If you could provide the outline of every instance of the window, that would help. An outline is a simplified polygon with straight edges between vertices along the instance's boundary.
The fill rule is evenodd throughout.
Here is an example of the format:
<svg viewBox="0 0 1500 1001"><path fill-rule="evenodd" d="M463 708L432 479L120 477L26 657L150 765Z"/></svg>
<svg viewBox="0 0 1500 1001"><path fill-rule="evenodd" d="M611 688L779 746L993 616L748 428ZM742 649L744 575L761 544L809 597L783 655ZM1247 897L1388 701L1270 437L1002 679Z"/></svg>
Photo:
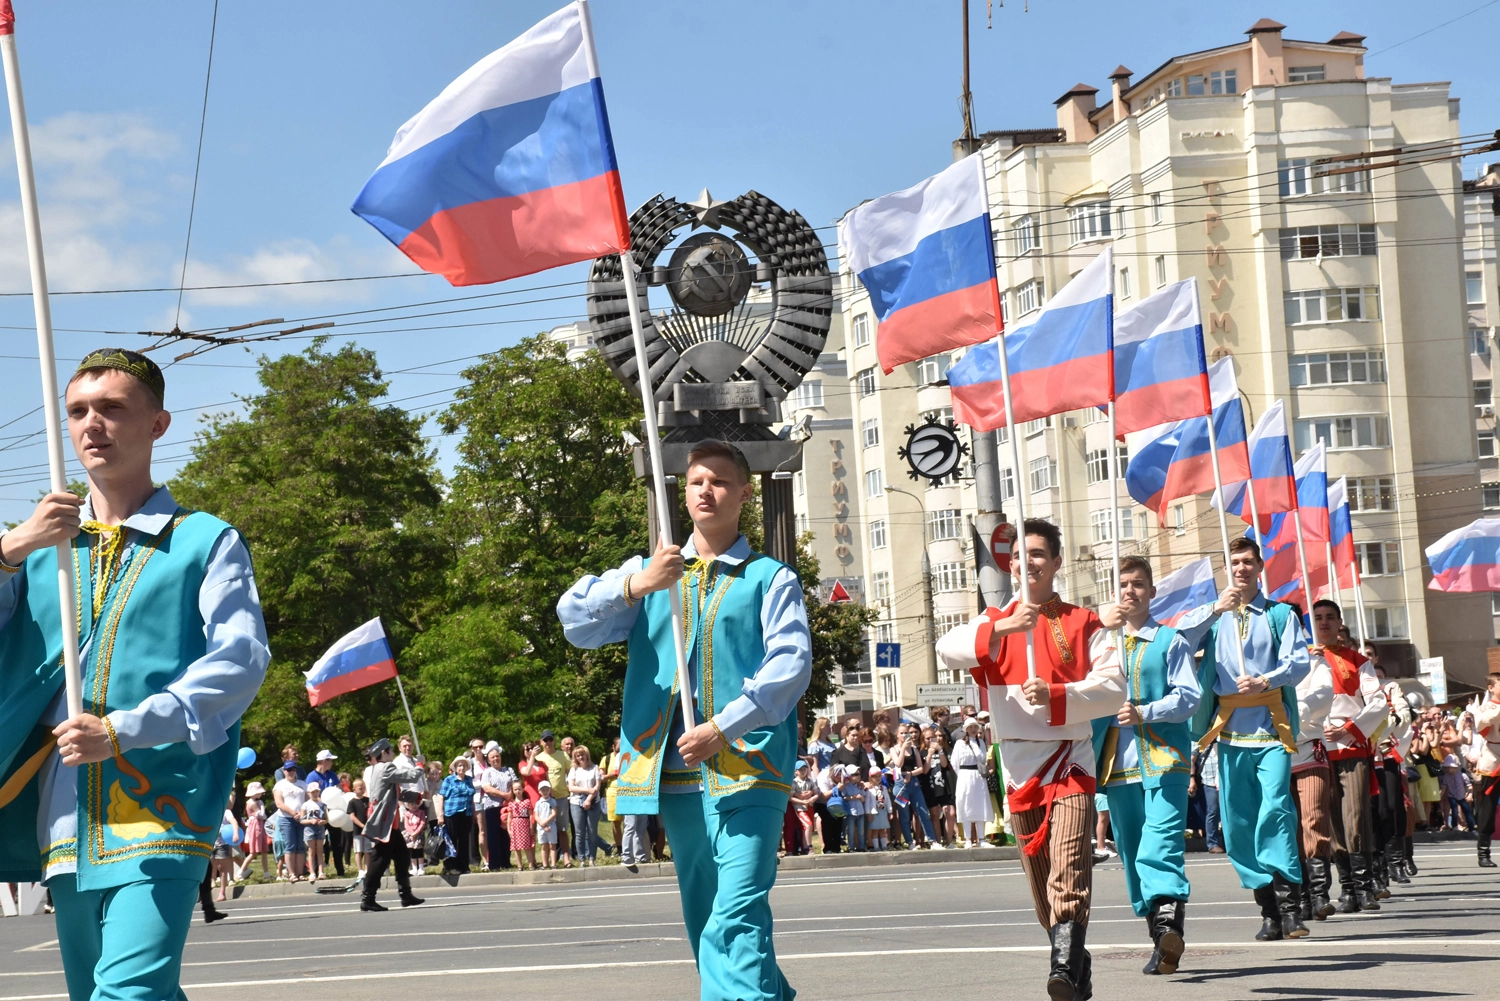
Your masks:
<svg viewBox="0 0 1500 1001"><path fill-rule="evenodd" d="M871 598L875 607L889 609L892 595L890 571L879 571L872 574L871 579Z"/></svg>
<svg viewBox="0 0 1500 1001"><path fill-rule="evenodd" d="M845 699L843 703L843 713L860 713L866 711L873 711L875 708L873 700ZM861 675L864 679L863 683L868 684L868 671ZM845 671L846 678L850 676L850 672Z"/></svg>
<svg viewBox="0 0 1500 1001"><path fill-rule="evenodd" d="M963 525L961 511L956 509L940 509L930 511L927 516L929 540L934 542L942 540L959 539Z"/></svg>
<svg viewBox="0 0 1500 1001"><path fill-rule="evenodd" d="M1027 215L1017 220L1012 227L1012 232L1016 255L1020 256L1038 249L1039 245L1035 216Z"/></svg>
<svg viewBox="0 0 1500 1001"><path fill-rule="evenodd" d="M893 673L887 673L880 676L880 701L888 706L899 702L897 680L897 675Z"/></svg>
<svg viewBox="0 0 1500 1001"><path fill-rule="evenodd" d="M1309 386L1382 383L1386 380L1382 351L1353 351L1302 354L1290 356L1290 384L1294 387Z"/></svg>
<svg viewBox="0 0 1500 1001"><path fill-rule="evenodd" d="M1316 82L1325 80L1325 66L1320 64L1315 66L1294 66L1289 68L1287 74L1287 81L1291 83Z"/></svg>
<svg viewBox="0 0 1500 1001"><path fill-rule="evenodd" d="M941 354L922 359L918 364L918 385L933 385L945 381L952 364L952 356L948 354Z"/></svg>
<svg viewBox="0 0 1500 1001"><path fill-rule="evenodd" d="M1473 380L1474 403L1475 407L1488 406L1493 404L1492 389L1492 380Z"/></svg>
<svg viewBox="0 0 1500 1001"><path fill-rule="evenodd" d="M809 516L806 512L795 514L796 533L800 536L810 532Z"/></svg>
<svg viewBox="0 0 1500 1001"><path fill-rule="evenodd" d="M878 418L869 418L862 421L861 427L863 447L867 448L876 447L880 443L879 424Z"/></svg>
<svg viewBox="0 0 1500 1001"><path fill-rule="evenodd" d="M1294 425L1295 444L1299 453L1306 451L1321 439L1330 451L1359 448L1385 448L1390 446L1388 421L1385 415L1371 414L1340 417L1324 417L1296 421Z"/></svg>
<svg viewBox="0 0 1500 1001"><path fill-rule="evenodd" d="M1482 485L1482 505L1485 510L1491 510L1500 509L1500 483L1487 483Z"/></svg>
<svg viewBox="0 0 1500 1001"><path fill-rule="evenodd" d="M876 391L876 370L874 366L859 371L856 376L858 395L863 398L873 395Z"/></svg>
<svg viewBox="0 0 1500 1001"><path fill-rule="evenodd" d="M1053 418L1050 416L1028 421L1023 424L1023 436L1028 437L1036 435L1053 426Z"/></svg>
<svg viewBox="0 0 1500 1001"><path fill-rule="evenodd" d="M1360 193L1368 190L1368 172L1363 170L1346 173L1330 174L1318 173L1310 157L1278 160L1278 178L1279 194L1283 197L1297 197L1312 194L1341 193ZM1328 169L1344 170L1346 166L1335 166Z"/></svg>
<svg viewBox="0 0 1500 1001"><path fill-rule="evenodd" d="M1207 79L1205 75L1188 75L1187 80L1186 88L1188 96L1203 96L1206 92L1206 87Z"/></svg>
<svg viewBox="0 0 1500 1001"><path fill-rule="evenodd" d="M1237 93L1237 74L1235 69L1219 71L1214 71L1209 74L1210 88L1210 93L1216 95L1231 95Z"/></svg>
<svg viewBox="0 0 1500 1001"><path fill-rule="evenodd" d="M932 420L941 424L945 424L953 420L953 411L952 407L944 407L933 410L922 412L921 416L924 421Z"/></svg>
<svg viewBox="0 0 1500 1001"><path fill-rule="evenodd" d="M866 471L864 475L865 491L865 496L871 499L884 496L883 470L877 468Z"/></svg>
<svg viewBox="0 0 1500 1001"><path fill-rule="evenodd" d="M940 638L946 635L954 629L964 625L968 622L969 617L964 614L939 614L934 617L935 635Z"/></svg>
<svg viewBox="0 0 1500 1001"><path fill-rule="evenodd" d="M1090 512L1090 524L1093 543L1109 543L1112 539L1112 532L1113 526L1109 510ZM1121 540L1134 539L1134 517L1129 509L1120 509L1119 513L1121 530Z"/></svg>
<svg viewBox="0 0 1500 1001"><path fill-rule="evenodd" d="M932 570L932 589L934 593L961 591L968 590L968 568L966 563L962 561L953 561L934 564Z"/></svg>
<svg viewBox="0 0 1500 1001"><path fill-rule="evenodd" d="M1068 207L1069 228L1072 244L1111 237L1110 203L1106 200L1100 200Z"/></svg>
<svg viewBox="0 0 1500 1001"><path fill-rule="evenodd" d="M1155 193L1151 193L1149 197L1150 217L1152 224L1160 224L1163 219L1163 195L1159 192Z"/></svg>
<svg viewBox="0 0 1500 1001"><path fill-rule="evenodd" d="M1150 535L1150 518L1146 511L1138 512L1137 519L1137 525L1136 538L1143 541L1149 539Z"/></svg>
<svg viewBox="0 0 1500 1001"><path fill-rule="evenodd" d="M870 324L869 313L860 313L855 316L853 322L853 339L855 347L861 347L870 345Z"/></svg>
<svg viewBox="0 0 1500 1001"><path fill-rule="evenodd" d="M1116 292L1120 299L1129 299L1131 296L1131 284L1129 268L1118 268L1116 284Z"/></svg>
<svg viewBox="0 0 1500 1001"><path fill-rule="evenodd" d="M882 519L870 521L868 533L870 548L874 550L888 548L887 522Z"/></svg>
<svg viewBox="0 0 1500 1001"><path fill-rule="evenodd" d="M1016 488L1014 470L1007 467L1000 469L1000 501L1013 500L1016 495Z"/></svg>
<svg viewBox="0 0 1500 1001"><path fill-rule="evenodd" d="M1029 461L1029 474L1030 492L1035 493L1051 489L1057 485L1057 465L1054 459L1045 457Z"/></svg>
<svg viewBox="0 0 1500 1001"><path fill-rule="evenodd" d="M1395 511L1396 507L1394 477L1357 477L1348 479L1348 494L1351 512Z"/></svg>
<svg viewBox="0 0 1500 1001"><path fill-rule="evenodd" d="M1164 255L1159 255L1154 258L1153 262L1155 285L1159 288L1165 286L1167 282L1167 275L1166 260Z"/></svg>
<svg viewBox="0 0 1500 1001"><path fill-rule="evenodd" d="M881 622L874 625L874 639L878 642L897 642L898 639L895 622Z"/></svg>
<svg viewBox="0 0 1500 1001"><path fill-rule="evenodd" d="M1400 544L1394 541L1356 543L1356 556L1358 560L1361 576L1366 577L1401 573Z"/></svg>
<svg viewBox="0 0 1500 1001"><path fill-rule="evenodd" d="M1041 307L1043 299L1043 283L1041 279L1034 279L1024 283L1016 288L1015 295L1017 315L1024 315Z"/></svg>
<svg viewBox="0 0 1500 1001"><path fill-rule="evenodd" d="M1186 534L1186 514L1184 505L1179 504L1173 506L1172 511L1173 530L1175 535L1182 536Z"/></svg>
<svg viewBox="0 0 1500 1001"><path fill-rule="evenodd" d="M802 497L806 495L806 479L804 471L796 471L793 475L794 492L795 496Z"/></svg>
<svg viewBox="0 0 1500 1001"><path fill-rule="evenodd" d="M1289 291L1284 293L1284 307L1285 321L1288 325L1379 319L1379 298L1377 286L1354 288L1332 288Z"/></svg>
<svg viewBox="0 0 1500 1001"><path fill-rule="evenodd" d="M1279 194L1283 197L1307 195L1311 192L1312 171L1310 158L1297 158L1278 161L1278 176Z"/></svg>
<svg viewBox="0 0 1500 1001"><path fill-rule="evenodd" d="M1476 355L1487 356L1491 354L1491 346L1488 332L1485 328L1477 327L1470 327L1471 341L1471 352Z"/></svg>
<svg viewBox="0 0 1500 1001"><path fill-rule="evenodd" d="M1465 272L1466 302L1470 304L1480 304L1484 302L1483 276L1481 272Z"/></svg>
<svg viewBox="0 0 1500 1001"><path fill-rule="evenodd" d="M1115 223L1114 228L1116 237L1121 237L1125 235L1126 231L1126 208L1123 206L1118 206L1115 210Z"/></svg>
<svg viewBox="0 0 1500 1001"><path fill-rule="evenodd" d="M1280 230L1280 253L1283 260L1316 258L1320 257L1375 256L1377 252L1377 238L1375 225L1351 224L1287 227Z"/></svg>
<svg viewBox="0 0 1500 1001"><path fill-rule="evenodd" d="M869 660L867 656L857 665L851 668L843 668L841 684L846 687L865 687L871 684L871 672L869 668ZM857 704L863 707L870 703L845 700L845 712L859 711L850 707Z"/></svg>
<svg viewBox="0 0 1500 1001"><path fill-rule="evenodd" d="M1175 78L1167 82L1165 89L1165 93L1167 97L1179 97L1183 96L1183 82L1181 78Z"/></svg>
<svg viewBox="0 0 1500 1001"><path fill-rule="evenodd" d="M1092 484L1106 482L1110 479L1109 460L1108 448L1087 451L1086 457L1087 483ZM1119 476L1124 477L1128 460L1125 446L1117 446L1117 460L1119 467Z"/></svg>
<svg viewBox="0 0 1500 1001"><path fill-rule="evenodd" d="M806 379L798 386L793 395L793 409L824 408L823 385L821 379Z"/></svg>
<svg viewBox="0 0 1500 1001"><path fill-rule="evenodd" d="M1095 406L1084 411L1085 417L1084 424L1089 425L1102 423L1106 423L1108 419L1108 415L1106 409Z"/></svg>
<svg viewBox="0 0 1500 1001"><path fill-rule="evenodd" d="M1492 615L1500 615L1500 593L1492 593Z"/></svg>
<svg viewBox="0 0 1500 1001"><path fill-rule="evenodd" d="M1366 623L1365 638L1370 639L1403 639L1407 637L1407 622L1406 609L1402 607L1377 607L1366 607Z"/></svg>

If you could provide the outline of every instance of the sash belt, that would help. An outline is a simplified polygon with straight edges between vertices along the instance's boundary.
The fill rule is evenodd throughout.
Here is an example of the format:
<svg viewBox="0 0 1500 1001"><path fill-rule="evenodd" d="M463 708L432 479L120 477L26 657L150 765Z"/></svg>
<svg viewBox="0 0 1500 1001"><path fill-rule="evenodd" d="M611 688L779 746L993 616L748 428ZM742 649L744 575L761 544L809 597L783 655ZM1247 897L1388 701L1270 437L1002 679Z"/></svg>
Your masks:
<svg viewBox="0 0 1500 1001"><path fill-rule="evenodd" d="M1296 754L1297 747L1279 687L1251 695L1238 693L1218 696L1218 705L1212 726L1198 742L1198 748L1205 752L1226 727L1234 709L1262 707L1269 711L1279 740L1288 753Z"/></svg>
<svg viewBox="0 0 1500 1001"><path fill-rule="evenodd" d="M30 780L38 772L50 753L56 749L56 742L48 738L32 756L21 764L0 789L0 810L11 803Z"/></svg>

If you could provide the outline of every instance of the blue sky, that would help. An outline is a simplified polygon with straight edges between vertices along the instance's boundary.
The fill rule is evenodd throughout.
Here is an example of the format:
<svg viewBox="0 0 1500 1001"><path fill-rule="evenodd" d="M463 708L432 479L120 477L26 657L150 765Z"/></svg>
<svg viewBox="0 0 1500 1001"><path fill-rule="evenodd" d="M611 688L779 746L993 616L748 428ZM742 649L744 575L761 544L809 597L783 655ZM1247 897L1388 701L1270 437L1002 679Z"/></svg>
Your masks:
<svg viewBox="0 0 1500 1001"><path fill-rule="evenodd" d="M627 201L632 207L659 191L689 199L706 185L721 199L755 188L823 227L860 200L913 183L947 164L959 121L959 3L881 0L759 0L751 4L594 0L595 29ZM218 285L398 274L414 268L347 208L401 124L467 67L560 5L558 0L445 0L441 3L221 1L187 285ZM16 0L20 51L37 165L53 291L176 287L183 254L213 4L205 0L140 3ZM990 30L983 0L972 0L973 85L978 129L1052 127L1054 99L1080 80L1107 90L1107 75L1120 62L1143 74L1174 54L1228 44L1262 15L1287 23L1286 37L1324 40L1344 29L1368 35L1367 73L1404 82L1451 80L1468 134L1500 127L1500 97L1493 85L1493 39L1500 34L1500 3L1416 37L1484 2L1254 5L1155 4L1152 17L1121 20L1119 4L1055 0L995 4ZM455 290L431 276L185 294L181 320L184 329L385 308L497 291L511 293L478 302L500 308L401 322L347 324L403 311L336 318L335 343L351 338L376 350L401 404L429 415L451 398L464 359L582 315L580 265L484 289ZM7 129L0 148L0 452L0 522L24 517L46 480L34 331L23 243ZM59 367L106 342L141 347L145 338L105 331L170 330L177 315L177 293L55 296ZM158 452L160 480L180 465L200 416L254 390L254 355L233 347L170 368L168 402L177 420ZM265 347L268 351L300 350L305 340Z"/></svg>

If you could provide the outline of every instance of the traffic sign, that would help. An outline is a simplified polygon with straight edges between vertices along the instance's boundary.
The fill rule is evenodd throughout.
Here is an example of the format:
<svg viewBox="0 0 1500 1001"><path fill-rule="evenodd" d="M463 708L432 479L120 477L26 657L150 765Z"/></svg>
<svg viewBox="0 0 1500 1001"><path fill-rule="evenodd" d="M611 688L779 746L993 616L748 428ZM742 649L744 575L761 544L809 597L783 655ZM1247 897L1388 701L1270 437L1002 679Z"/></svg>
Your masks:
<svg viewBox="0 0 1500 1001"><path fill-rule="evenodd" d="M901 664L901 643L879 642L876 645L876 668L899 668Z"/></svg>
<svg viewBox="0 0 1500 1001"><path fill-rule="evenodd" d="M841 582L835 581L829 595L828 603L839 603L848 602L852 600L850 595Z"/></svg>
<svg viewBox="0 0 1500 1001"><path fill-rule="evenodd" d="M1016 529L1008 523L1002 523L995 528L991 538L991 551L997 567L1002 574L1010 573L1013 550L1013 544L1016 538Z"/></svg>
<svg viewBox="0 0 1500 1001"><path fill-rule="evenodd" d="M917 689L917 700L920 705L927 707L950 706L967 704L970 700L973 687L965 684L918 684Z"/></svg>

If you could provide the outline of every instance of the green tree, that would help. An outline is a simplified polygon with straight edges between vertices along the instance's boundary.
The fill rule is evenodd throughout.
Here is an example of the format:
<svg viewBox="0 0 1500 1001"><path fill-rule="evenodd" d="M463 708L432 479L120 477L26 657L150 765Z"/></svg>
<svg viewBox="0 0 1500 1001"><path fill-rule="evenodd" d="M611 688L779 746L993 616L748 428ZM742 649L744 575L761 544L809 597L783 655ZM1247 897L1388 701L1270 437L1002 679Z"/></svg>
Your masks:
<svg viewBox="0 0 1500 1001"><path fill-rule="evenodd" d="M377 685L310 707L302 674L339 636L380 615L398 658L438 605L454 552L439 527L439 474L421 433L421 419L381 400L388 388L372 353L349 345L330 353L319 340L300 354L259 359L260 395L244 399L245 413L210 415L193 448L193 458L170 485L179 504L223 517L242 533L250 550L272 650L272 663L263 689L244 718L244 743L256 748L262 762L274 760L284 742L298 742L306 757L315 746L331 746L347 761L371 739L407 728L394 685Z"/></svg>

